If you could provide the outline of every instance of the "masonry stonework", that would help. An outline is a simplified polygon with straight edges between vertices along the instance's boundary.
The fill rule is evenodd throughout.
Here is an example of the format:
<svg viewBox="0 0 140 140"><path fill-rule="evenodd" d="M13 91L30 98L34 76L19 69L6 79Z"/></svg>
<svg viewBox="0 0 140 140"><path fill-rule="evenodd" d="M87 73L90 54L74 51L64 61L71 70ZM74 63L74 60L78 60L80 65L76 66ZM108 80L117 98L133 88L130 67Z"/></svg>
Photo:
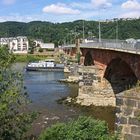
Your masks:
<svg viewBox="0 0 140 140"><path fill-rule="evenodd" d="M115 96L112 89L111 85L104 79L103 79L101 75L102 71L103 70L95 66L89 66L85 67L81 66L83 67L79 67L79 90L77 99L77 103L88 106L90 105L101 106L115 106L116 104Z"/></svg>
<svg viewBox="0 0 140 140"><path fill-rule="evenodd" d="M110 62L114 59L119 58L127 63L133 71L137 78L140 80L140 71L139 73L140 65L140 55L128 53L126 52L122 52L111 50L96 49L92 48L92 49L85 48L81 48L82 56L81 64L83 64L85 57L88 52L92 55L93 61L94 64L102 68L103 69L102 73L102 77L103 77L106 69Z"/></svg>
<svg viewBox="0 0 140 140"><path fill-rule="evenodd" d="M120 132L121 136L121 140L140 140L140 94L138 93L134 93L134 91L129 93L125 92L120 94L116 96L116 107L117 105L116 114L116 128L117 132Z"/></svg>

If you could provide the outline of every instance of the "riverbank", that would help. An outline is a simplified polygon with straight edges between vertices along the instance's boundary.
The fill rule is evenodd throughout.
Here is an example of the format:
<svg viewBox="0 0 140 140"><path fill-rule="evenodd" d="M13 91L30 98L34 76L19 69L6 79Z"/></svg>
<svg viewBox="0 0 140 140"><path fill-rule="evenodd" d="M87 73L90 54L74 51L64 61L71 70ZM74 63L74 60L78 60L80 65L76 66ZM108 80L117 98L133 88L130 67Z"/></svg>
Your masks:
<svg viewBox="0 0 140 140"><path fill-rule="evenodd" d="M105 120L107 122L109 129L110 132L114 132L115 128L115 112L116 108L111 106L106 107L100 106L96 106L92 105L88 106L81 105L77 103L76 102L76 97L72 97L68 96L70 97L65 97L58 100L57 101L58 104L63 104L70 107L76 108L82 110L82 112L87 112L83 115L87 116L91 116L96 119L103 120Z"/></svg>
<svg viewBox="0 0 140 140"><path fill-rule="evenodd" d="M60 61L55 57L46 55L36 55L32 54L28 54L26 55L15 55L15 62L29 62L42 60L47 59L52 59L52 58L56 60L56 61Z"/></svg>

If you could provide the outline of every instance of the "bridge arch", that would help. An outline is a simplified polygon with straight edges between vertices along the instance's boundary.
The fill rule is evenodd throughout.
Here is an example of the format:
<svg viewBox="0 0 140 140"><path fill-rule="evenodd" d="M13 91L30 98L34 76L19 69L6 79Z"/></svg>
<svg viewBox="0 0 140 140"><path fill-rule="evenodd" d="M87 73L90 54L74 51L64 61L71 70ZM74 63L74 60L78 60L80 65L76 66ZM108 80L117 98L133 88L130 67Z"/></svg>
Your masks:
<svg viewBox="0 0 140 140"><path fill-rule="evenodd" d="M112 59L109 64L108 64L106 69L105 72L104 77L111 85L115 94L116 94L123 91L131 88L136 85L138 80L135 74L131 68L130 65L125 62L125 61L118 57L119 58Z"/></svg>
<svg viewBox="0 0 140 140"><path fill-rule="evenodd" d="M84 65L86 66L90 66L94 65L94 61L92 56L90 52L91 51L88 51L85 56Z"/></svg>

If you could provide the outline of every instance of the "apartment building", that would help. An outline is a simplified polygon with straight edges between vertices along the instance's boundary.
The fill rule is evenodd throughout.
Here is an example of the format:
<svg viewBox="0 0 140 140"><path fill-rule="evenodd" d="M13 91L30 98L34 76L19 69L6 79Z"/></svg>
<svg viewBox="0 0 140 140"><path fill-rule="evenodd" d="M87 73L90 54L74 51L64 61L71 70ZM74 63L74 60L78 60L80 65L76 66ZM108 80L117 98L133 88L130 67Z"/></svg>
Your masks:
<svg viewBox="0 0 140 140"><path fill-rule="evenodd" d="M28 37L23 36L20 36L16 37L4 38L0 38L0 45L6 45L10 48L8 49L14 53L20 54L24 54L28 53L29 47L29 42L27 38Z"/></svg>

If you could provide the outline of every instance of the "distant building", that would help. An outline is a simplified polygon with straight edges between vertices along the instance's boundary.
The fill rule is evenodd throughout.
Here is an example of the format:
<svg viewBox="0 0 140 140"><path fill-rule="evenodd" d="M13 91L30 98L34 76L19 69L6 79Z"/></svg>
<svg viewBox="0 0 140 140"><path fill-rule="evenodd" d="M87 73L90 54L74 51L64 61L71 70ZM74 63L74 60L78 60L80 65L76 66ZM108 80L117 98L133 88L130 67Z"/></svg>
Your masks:
<svg viewBox="0 0 140 140"><path fill-rule="evenodd" d="M24 54L28 53L29 45L29 43L27 37L23 36L20 36L16 37L4 38L0 38L0 45L6 45L10 48L8 49L14 53L20 54Z"/></svg>
<svg viewBox="0 0 140 140"><path fill-rule="evenodd" d="M50 50L54 51L55 50L55 46L54 43L44 43L43 40L39 39L35 39L37 40L34 40L34 46L35 44L34 48L35 46L35 51L38 52L41 48L43 52L48 51L46 50Z"/></svg>
<svg viewBox="0 0 140 140"><path fill-rule="evenodd" d="M134 44L138 41L133 38L130 38L125 40L127 41L125 42Z"/></svg>
<svg viewBox="0 0 140 140"><path fill-rule="evenodd" d="M10 43L10 39L8 38L0 38L0 45L8 45Z"/></svg>
<svg viewBox="0 0 140 140"><path fill-rule="evenodd" d="M89 37L83 40L83 43L96 42L97 42L97 38L96 40L95 36L91 36L93 37Z"/></svg>
<svg viewBox="0 0 140 140"><path fill-rule="evenodd" d="M41 47L42 49L47 50L54 50L55 48L55 47L54 43L43 43Z"/></svg>

